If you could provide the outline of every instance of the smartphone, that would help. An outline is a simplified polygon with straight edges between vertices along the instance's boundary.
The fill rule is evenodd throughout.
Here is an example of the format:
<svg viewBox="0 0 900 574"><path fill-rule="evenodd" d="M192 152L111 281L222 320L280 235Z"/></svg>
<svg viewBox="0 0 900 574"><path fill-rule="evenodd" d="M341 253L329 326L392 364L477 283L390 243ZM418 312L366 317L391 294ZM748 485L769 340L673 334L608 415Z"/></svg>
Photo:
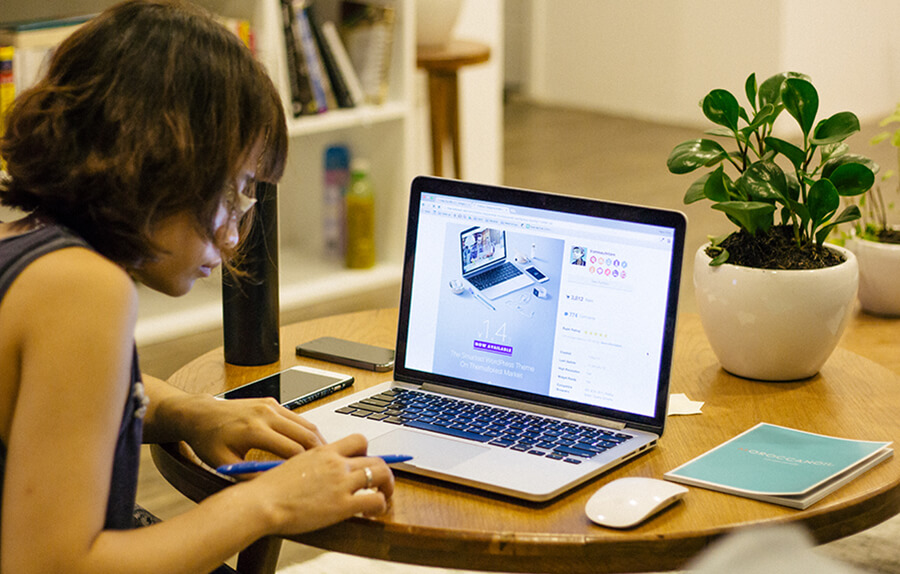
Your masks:
<svg viewBox="0 0 900 574"><path fill-rule="evenodd" d="M394 350L346 340L333 337L322 337L301 344L296 347L297 355L375 371L389 371L394 365Z"/></svg>
<svg viewBox="0 0 900 574"><path fill-rule="evenodd" d="M546 282L549 278L534 266L528 266L524 271L534 278L534 280L540 283Z"/></svg>
<svg viewBox="0 0 900 574"><path fill-rule="evenodd" d="M229 399L273 397L282 405L290 409L303 405L348 387L353 384L354 378L348 375L302 366L298 366L249 383L217 395L218 398Z"/></svg>

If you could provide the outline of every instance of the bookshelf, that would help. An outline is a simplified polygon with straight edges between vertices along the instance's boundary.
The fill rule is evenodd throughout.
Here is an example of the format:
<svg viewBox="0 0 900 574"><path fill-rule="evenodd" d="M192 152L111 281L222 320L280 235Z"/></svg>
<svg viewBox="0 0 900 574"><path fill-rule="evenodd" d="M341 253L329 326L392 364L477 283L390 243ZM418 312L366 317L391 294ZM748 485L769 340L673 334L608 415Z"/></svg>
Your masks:
<svg viewBox="0 0 900 574"><path fill-rule="evenodd" d="M413 0L394 0L395 18L387 100L382 104L331 110L322 114L294 118L288 113L290 143L287 169L279 186L280 298L282 313L314 313L316 307L333 301L358 299L399 289L405 224L407 189L414 172L411 150L414 126L415 22ZM376 192L376 239L378 260L375 268L364 270L345 270L342 261L325 259L321 233L323 154L328 146L337 143L347 144L353 155L369 159ZM148 344L219 327L222 318L220 277L217 272L212 277L199 281L188 295L174 300L142 287L136 336L139 344ZM257 56L267 68L282 96L286 109L290 109L291 98L279 0L201 0L201 4L219 15L250 20L254 31ZM323 16L339 4L339 0L316 0Z"/></svg>
<svg viewBox="0 0 900 574"><path fill-rule="evenodd" d="M415 70L415 0L391 0L396 10L387 99L382 105L333 110L321 115L289 118L290 154L287 171L279 187L280 267L280 296L283 315L293 320L352 309L352 305L394 305L399 288L409 182L415 174L429 172L427 102L423 72ZM321 230L323 163L324 148L335 143L346 143L356 155L369 158L377 197L376 205L378 262L372 270L346 270L341 262L324 259ZM468 73L470 78L461 78L463 97L472 99L463 103L463 137L467 138L466 155L467 177L478 181L500 183L502 71L498 61ZM139 344L149 344L221 327L221 285L218 273L196 285L190 294L175 300L141 287L137 337ZM257 56L268 69L287 106L291 101L279 0L194 0L214 13L250 21L254 31ZM0 23L48 19L97 13L117 0L8 0L0 17ZM487 41L497 50L500 42L501 3L497 0L468 0L470 16L458 32ZM317 7L335 9L341 0L316 0ZM0 212L0 219L12 218Z"/></svg>

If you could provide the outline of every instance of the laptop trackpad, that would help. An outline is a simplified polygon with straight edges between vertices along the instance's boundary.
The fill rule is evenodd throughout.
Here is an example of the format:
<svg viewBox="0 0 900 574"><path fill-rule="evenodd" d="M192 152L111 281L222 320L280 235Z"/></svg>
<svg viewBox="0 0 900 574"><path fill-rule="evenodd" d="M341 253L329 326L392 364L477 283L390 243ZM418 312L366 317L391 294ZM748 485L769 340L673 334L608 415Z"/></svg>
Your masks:
<svg viewBox="0 0 900 574"><path fill-rule="evenodd" d="M469 444L436 436L398 429L372 439L369 443L368 453L372 455L397 454L414 456L413 460L406 463L417 467L438 470L448 470L461 463L490 450L475 444Z"/></svg>

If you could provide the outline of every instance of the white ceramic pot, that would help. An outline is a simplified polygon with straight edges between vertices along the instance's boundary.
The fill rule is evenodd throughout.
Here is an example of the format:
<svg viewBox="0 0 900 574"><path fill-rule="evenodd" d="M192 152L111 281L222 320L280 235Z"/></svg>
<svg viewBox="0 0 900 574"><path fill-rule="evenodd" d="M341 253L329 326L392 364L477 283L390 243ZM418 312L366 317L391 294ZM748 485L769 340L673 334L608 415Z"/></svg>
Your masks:
<svg viewBox="0 0 900 574"><path fill-rule="evenodd" d="M808 378L816 374L835 348L849 319L857 293L858 269L856 257L847 249L830 246L846 258L842 265L816 270L770 270L750 268L727 264L711 267L703 245L696 253L693 273L698 309L706 336L722 367L731 373L745 378L772 381L784 381Z"/></svg>
<svg viewBox="0 0 900 574"><path fill-rule="evenodd" d="M462 4L462 0L416 0L416 37L417 45L443 46L451 39Z"/></svg>
<svg viewBox="0 0 900 574"><path fill-rule="evenodd" d="M856 238L847 241L847 246L857 257L860 277L858 297L863 309L874 314L889 316L900 316L900 245L882 243Z"/></svg>

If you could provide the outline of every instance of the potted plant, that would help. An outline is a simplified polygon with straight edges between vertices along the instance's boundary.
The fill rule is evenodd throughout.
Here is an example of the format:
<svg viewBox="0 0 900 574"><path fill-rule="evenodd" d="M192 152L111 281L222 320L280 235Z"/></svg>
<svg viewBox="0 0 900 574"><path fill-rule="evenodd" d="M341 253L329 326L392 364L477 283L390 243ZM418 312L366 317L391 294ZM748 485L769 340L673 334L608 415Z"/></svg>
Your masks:
<svg viewBox="0 0 900 574"><path fill-rule="evenodd" d="M862 308L868 312L888 316L900 316L900 249L900 230L888 224L888 211L894 204L886 200L881 187L893 178L895 171L889 170L880 177L880 183L857 199L862 213L861 218L854 222L852 234L845 244L857 256L859 268L859 298ZM892 131L881 132L871 140L874 146L888 141L895 149L900 167L900 126ZM900 104L894 112L881 122L881 128L900 122ZM894 190L900 194L900 184Z"/></svg>
<svg viewBox="0 0 900 574"><path fill-rule="evenodd" d="M841 336L856 296L858 277L856 258L849 250L823 243L834 226L858 220L861 210L853 204L839 212L842 197L860 196L872 187L877 166L867 158L849 153L845 140L860 129L858 119L852 112L840 112L816 123L819 95L807 75L788 72L772 76L760 85L752 73L744 83L749 109L742 107L735 96L723 89L712 90L700 103L705 117L718 126L706 133L714 138L725 138L737 148L729 151L716 139L704 138L685 141L674 148L666 162L671 173L682 174L701 168L712 168L689 186L683 201L688 204L707 199L738 228L726 236L715 238L697 251L694 266L694 280L701 321L714 352L725 369L742 377L766 380L792 380L812 377L827 360ZM775 123L784 111L796 121L801 136L799 145L773 135Z"/></svg>

